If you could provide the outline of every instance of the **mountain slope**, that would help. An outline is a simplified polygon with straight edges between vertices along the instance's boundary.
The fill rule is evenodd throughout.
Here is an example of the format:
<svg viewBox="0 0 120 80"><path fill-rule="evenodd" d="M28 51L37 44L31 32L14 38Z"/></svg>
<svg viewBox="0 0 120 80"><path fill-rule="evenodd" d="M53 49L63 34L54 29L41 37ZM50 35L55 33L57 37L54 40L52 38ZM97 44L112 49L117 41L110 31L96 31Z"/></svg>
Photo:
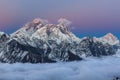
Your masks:
<svg viewBox="0 0 120 80"><path fill-rule="evenodd" d="M26 63L24 62L36 63L55 62L64 61L68 61L81 60L85 57L92 56L98 57L102 56L106 56L115 54L117 50L117 49L113 47L117 44L112 45L107 43L110 43L111 43L111 38L114 41L112 42L113 44L116 39L113 39L114 37L110 35L110 42L109 41L106 43L103 41L107 38L104 39L104 37L99 39L97 37L96 40L93 38L88 37L81 39L80 39L73 34L68 28L70 22L68 20L64 19L61 19L57 21L60 22L56 25L54 24L50 24L46 23L46 20L38 19L34 19L32 22L28 23L24 26L9 36L5 34L7 36L0 38L0 42L2 39L2 41L0 44L1 48L0 53L0 61L10 63L21 62ZM3 33L0 34L3 35ZM4 46L1 45L3 44Z"/></svg>

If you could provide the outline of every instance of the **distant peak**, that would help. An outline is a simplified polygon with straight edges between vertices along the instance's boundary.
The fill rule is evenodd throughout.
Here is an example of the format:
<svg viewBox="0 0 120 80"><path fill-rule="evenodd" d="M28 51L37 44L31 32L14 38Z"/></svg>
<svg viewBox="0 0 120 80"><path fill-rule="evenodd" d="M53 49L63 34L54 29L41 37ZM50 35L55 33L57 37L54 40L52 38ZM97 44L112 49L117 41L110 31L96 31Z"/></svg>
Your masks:
<svg viewBox="0 0 120 80"><path fill-rule="evenodd" d="M117 39L117 37L111 33L108 33L102 38L109 39L111 38L112 39Z"/></svg>
<svg viewBox="0 0 120 80"><path fill-rule="evenodd" d="M105 35L110 36L115 36L111 33L108 33Z"/></svg>

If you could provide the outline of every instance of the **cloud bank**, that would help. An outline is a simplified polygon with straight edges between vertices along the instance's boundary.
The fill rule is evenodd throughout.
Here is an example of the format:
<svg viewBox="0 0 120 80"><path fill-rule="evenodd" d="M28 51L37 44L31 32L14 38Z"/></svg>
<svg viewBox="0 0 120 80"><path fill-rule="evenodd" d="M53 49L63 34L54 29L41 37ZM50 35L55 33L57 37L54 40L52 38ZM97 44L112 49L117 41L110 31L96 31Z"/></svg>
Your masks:
<svg viewBox="0 0 120 80"><path fill-rule="evenodd" d="M24 64L20 63L10 64L5 63L7 64L0 63L0 80L112 80L114 77L119 76L120 76L120 58L113 56L114 57L110 57L98 58L86 58L85 60L81 61L69 62L65 63L55 63L49 64L51 63L41 64L29 64L31 63Z"/></svg>

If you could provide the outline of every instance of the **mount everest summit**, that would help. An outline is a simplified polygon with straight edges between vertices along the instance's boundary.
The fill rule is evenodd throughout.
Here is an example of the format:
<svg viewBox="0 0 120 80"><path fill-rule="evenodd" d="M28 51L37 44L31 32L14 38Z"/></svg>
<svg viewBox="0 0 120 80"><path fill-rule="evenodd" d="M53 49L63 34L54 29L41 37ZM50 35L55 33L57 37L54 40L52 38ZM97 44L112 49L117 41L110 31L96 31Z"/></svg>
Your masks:
<svg viewBox="0 0 120 80"><path fill-rule="evenodd" d="M53 24L48 24L47 21L40 19L34 19L34 20L28 23L21 28L15 32L9 35L3 32L0 32L0 62L11 63L19 62L26 63L26 62L33 63L41 63L52 62L69 61L80 60L84 59L84 57L94 56L95 57L105 56L112 55L116 54L116 53L119 48L120 43L119 42L118 38L113 35L114 34L109 33L104 36L100 38L92 37L87 37L81 38L81 39L77 37L70 31L68 27L70 22L68 20L64 19L61 19L57 21L59 22L57 25Z"/></svg>

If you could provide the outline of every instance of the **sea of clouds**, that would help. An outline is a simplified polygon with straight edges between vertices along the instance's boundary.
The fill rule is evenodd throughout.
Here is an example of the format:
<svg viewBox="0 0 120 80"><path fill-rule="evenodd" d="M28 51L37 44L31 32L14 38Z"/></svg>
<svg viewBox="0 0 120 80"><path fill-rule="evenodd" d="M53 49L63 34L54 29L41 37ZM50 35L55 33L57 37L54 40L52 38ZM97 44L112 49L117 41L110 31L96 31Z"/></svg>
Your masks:
<svg viewBox="0 0 120 80"><path fill-rule="evenodd" d="M57 63L53 63L35 64L26 63L24 64L20 63L10 64L4 63L0 63L0 80L112 80L114 77L119 76L120 76L120 58L115 56L108 57L96 58L89 57L91 58L87 58L82 61L66 62Z"/></svg>

